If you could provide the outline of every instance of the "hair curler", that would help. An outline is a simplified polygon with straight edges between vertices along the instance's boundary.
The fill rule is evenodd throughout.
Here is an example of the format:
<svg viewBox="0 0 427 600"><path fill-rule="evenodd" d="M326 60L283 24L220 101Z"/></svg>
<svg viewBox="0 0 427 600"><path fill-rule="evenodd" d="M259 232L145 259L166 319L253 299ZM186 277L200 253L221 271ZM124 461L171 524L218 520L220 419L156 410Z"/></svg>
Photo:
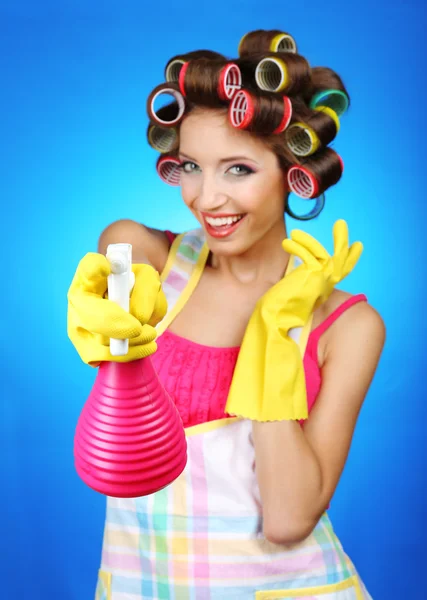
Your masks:
<svg viewBox="0 0 427 600"><path fill-rule="evenodd" d="M269 50L273 52L284 52L297 53L297 48L296 43L294 39L290 34L286 33L280 33L274 37L271 41Z"/></svg>
<svg viewBox="0 0 427 600"><path fill-rule="evenodd" d="M254 100L251 94L246 90L241 90L236 93L232 101L229 106L229 118L233 127L240 129L246 129L252 121L255 110Z"/></svg>
<svg viewBox="0 0 427 600"><path fill-rule="evenodd" d="M277 57L266 57L259 62L255 71L255 80L258 86L262 90L272 92L280 92L285 90L289 83L289 75L286 63L281 59Z"/></svg>
<svg viewBox="0 0 427 600"><path fill-rule="evenodd" d="M178 134L176 128L172 127L168 128L164 128L154 124L150 124L148 131L148 141L151 147L157 151L161 153L165 153L169 152L174 149L177 144L178 140Z"/></svg>
<svg viewBox="0 0 427 600"><path fill-rule="evenodd" d="M336 136L340 128L340 122L336 112L327 107L319 106L314 109L315 113L310 117L304 120L293 123L286 131L286 140L289 148L295 156L305 157L314 154L319 148L327 146Z"/></svg>
<svg viewBox="0 0 427 600"><path fill-rule="evenodd" d="M239 67L234 63L230 62L225 64L215 64L216 71L212 76L212 80L213 92L216 88L216 92L221 100L227 101L232 99L236 92L241 89L242 83L242 75ZM193 63L201 68L199 64L203 64L203 59L200 61L188 61L181 67L178 79L178 83L181 94L186 98L186 86L185 81L188 70ZM205 88L204 93L208 92Z"/></svg>
<svg viewBox="0 0 427 600"><path fill-rule="evenodd" d="M239 90L234 96L229 106L229 119L233 127L240 129L246 129L252 125L256 129L259 111L258 110L260 101L257 96L252 95L248 90ZM283 116L278 126L269 131L264 131L264 133L269 133L278 134L286 130L291 120L293 111L292 107L292 103L289 97L283 95ZM276 102L275 98L268 99L264 97L263 101Z"/></svg>
<svg viewBox="0 0 427 600"><path fill-rule="evenodd" d="M265 57L257 62L253 60L248 63L246 67L241 67L249 74L253 69L253 77L258 88L264 91L272 93L285 93L291 96L295 95L304 90L306 86L310 84L311 78L311 71L310 66L305 58L297 54L287 53L281 54L274 54Z"/></svg>
<svg viewBox="0 0 427 600"><path fill-rule="evenodd" d="M319 107L326 107L332 109L336 113L338 117L342 116L347 110L349 105L349 100L347 95L343 91L336 89L329 89L317 92L312 98L309 104L310 108L315 109Z"/></svg>
<svg viewBox="0 0 427 600"><path fill-rule="evenodd" d="M229 63L224 67L222 68L219 75L218 92L219 97L223 100L231 100L237 91L241 89L242 83L242 75L238 66L233 63Z"/></svg>
<svg viewBox="0 0 427 600"><path fill-rule="evenodd" d="M257 30L245 34L241 39L238 46L238 53L240 57L267 52L272 52L285 53L283 52L293 53L297 53L297 46L293 37L288 33L275 30L266 31L262 30Z"/></svg>
<svg viewBox="0 0 427 600"><path fill-rule="evenodd" d="M314 202L314 205L310 211L304 214L298 214L291 208L288 196L286 200L285 210L288 215L293 218L300 221L306 221L311 220L317 217L322 211L325 205L325 194L323 193L316 198L313 198Z"/></svg>
<svg viewBox="0 0 427 600"><path fill-rule="evenodd" d="M175 83L164 83L156 87L149 96L147 102L147 111L149 119L154 123L164 128L173 127L181 121L184 115L186 106L183 96ZM166 118L160 116L160 111L156 111L155 106L156 100L163 95L170 95L176 103L176 110Z"/></svg>
<svg viewBox="0 0 427 600"><path fill-rule="evenodd" d="M179 75L183 65L186 63L186 59L177 57L179 58L175 58L168 63L165 70L165 78L167 82L173 82L178 83L179 79Z"/></svg>
<svg viewBox="0 0 427 600"><path fill-rule="evenodd" d="M168 184L174 186L179 186L181 181L181 165L180 161L176 158L171 156L160 156L157 162L156 169L158 174L163 181Z"/></svg>
<svg viewBox="0 0 427 600"><path fill-rule="evenodd" d="M288 170L287 177L289 187L291 191L301 198L312 199L318 195L319 189L319 183L314 173L303 165L294 165Z"/></svg>
<svg viewBox="0 0 427 600"><path fill-rule="evenodd" d="M323 158L326 155L333 156L335 161L333 165L322 165L316 160L309 161L304 165L294 165L290 167L287 173L287 179L290 190L299 197L306 199L313 199L317 197L325 191L329 187L337 182L341 176L344 169L344 164L342 159L332 148L327 148L319 158Z"/></svg>

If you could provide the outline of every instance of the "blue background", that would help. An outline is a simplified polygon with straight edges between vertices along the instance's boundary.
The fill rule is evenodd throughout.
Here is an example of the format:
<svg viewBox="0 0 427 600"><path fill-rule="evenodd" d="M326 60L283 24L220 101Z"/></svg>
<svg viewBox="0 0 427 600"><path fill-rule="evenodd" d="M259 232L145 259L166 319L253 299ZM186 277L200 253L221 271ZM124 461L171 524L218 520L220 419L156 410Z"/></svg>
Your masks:
<svg viewBox="0 0 427 600"><path fill-rule="evenodd" d="M2 215L0 226L5 257L1 296L2 410L0 444L2 465L0 595L7 600L81 600L92 599L100 555L105 508L104 499L83 485L73 466L73 435L78 416L93 384L96 371L82 364L66 335L66 293L79 260L86 252L95 250L100 231L115 218L131 218L156 227L182 230L195 224L180 200L179 190L164 185L153 170L157 154L146 144L146 98L153 87L162 81L165 62L178 52L208 47L235 58L240 37L250 29L280 28L291 33L312 65L329 65L341 73L352 97L352 108L344 118L335 146L346 162L344 178L328 195L327 207L318 220L304 227L331 249L331 225L337 217L349 220L351 236L365 243L363 259L342 288L354 293L364 292L386 321L388 337L382 360L358 422L351 453L330 511L337 532L376 600L426 599L424 573L426 518L425 399L424 295L426 287L424 239L427 212L425 197L425 135L426 121L424 72L426 8L420 4L361 0L357 3L265 0L205 3L153 3L145 10L139 2L75 1L0 4L1 140L0 178Z"/></svg>

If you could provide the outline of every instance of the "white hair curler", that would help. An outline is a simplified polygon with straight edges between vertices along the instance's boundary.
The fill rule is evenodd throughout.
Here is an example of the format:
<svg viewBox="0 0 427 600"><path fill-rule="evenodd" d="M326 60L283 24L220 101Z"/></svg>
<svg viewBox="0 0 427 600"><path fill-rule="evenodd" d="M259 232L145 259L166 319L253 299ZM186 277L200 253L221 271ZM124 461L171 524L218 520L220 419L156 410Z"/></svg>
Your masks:
<svg viewBox="0 0 427 600"><path fill-rule="evenodd" d="M186 105L183 96L175 83L165 83L156 87L150 95L147 102L147 112L151 121L160 126L166 128L175 126L180 122L184 114ZM163 95L169 95L176 101L177 105L176 113L171 119L166 120L158 115L156 111L155 104L156 100Z"/></svg>

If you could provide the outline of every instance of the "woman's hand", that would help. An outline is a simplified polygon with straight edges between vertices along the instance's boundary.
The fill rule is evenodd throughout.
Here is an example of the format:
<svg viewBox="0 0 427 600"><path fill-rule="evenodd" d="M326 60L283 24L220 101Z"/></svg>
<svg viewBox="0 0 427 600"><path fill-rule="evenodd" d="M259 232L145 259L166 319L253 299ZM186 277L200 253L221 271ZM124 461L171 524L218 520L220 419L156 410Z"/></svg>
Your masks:
<svg viewBox="0 0 427 600"><path fill-rule="evenodd" d="M328 298L336 284L349 274L356 264L364 247L358 241L349 248L347 224L339 220L334 226L334 253L332 257L314 238L300 231L293 231L290 239L283 242L283 249L301 258L303 263L269 290L258 302L248 324L238 358L225 412L259 421L291 420L304 419L308 417L304 369L301 350L289 334L290 330L305 325L316 307Z"/></svg>
<svg viewBox="0 0 427 600"><path fill-rule="evenodd" d="M355 267L363 251L363 246L361 242L355 242L349 247L349 237L347 223L343 220L338 220L333 226L334 252L332 257L317 240L308 234L300 230L291 231L290 239L286 239L282 242L282 246L285 251L292 255L298 256L304 263L299 269L305 268L312 276L309 280L309 294L320 304L327 300L337 283L341 282Z"/></svg>
<svg viewBox="0 0 427 600"><path fill-rule="evenodd" d="M97 253L87 253L80 262L68 292L68 320L67 327L68 335L84 363L97 367L101 361L129 362L148 356L156 351L157 347L155 342L156 334L154 327L165 316L167 309L167 302L161 287L159 274L150 265L140 264L132 265L135 281L130 298L130 313L124 310L114 302L107 299L107 279L111 272L109 262L104 255ZM112 356L109 350L110 338L119 339L129 339L129 353L124 356Z"/></svg>

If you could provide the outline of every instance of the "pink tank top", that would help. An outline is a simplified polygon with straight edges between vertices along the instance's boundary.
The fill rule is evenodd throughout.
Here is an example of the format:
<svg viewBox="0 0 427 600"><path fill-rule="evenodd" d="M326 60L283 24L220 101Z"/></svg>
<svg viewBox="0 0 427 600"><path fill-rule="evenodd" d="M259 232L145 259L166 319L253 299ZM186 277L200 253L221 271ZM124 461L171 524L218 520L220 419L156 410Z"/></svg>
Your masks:
<svg viewBox="0 0 427 600"><path fill-rule="evenodd" d="M224 410L240 347L211 347L192 342L167 330L157 339L158 351L151 357L160 379L176 405L185 427L189 427L202 423L226 417ZM308 406L309 412L315 403L321 384L321 375L318 363L317 351L320 337L343 313L356 303L367 300L366 295L360 294L350 298L335 310L327 319L310 333L304 357L304 366L306 381ZM174 236L168 237L172 241Z"/></svg>

